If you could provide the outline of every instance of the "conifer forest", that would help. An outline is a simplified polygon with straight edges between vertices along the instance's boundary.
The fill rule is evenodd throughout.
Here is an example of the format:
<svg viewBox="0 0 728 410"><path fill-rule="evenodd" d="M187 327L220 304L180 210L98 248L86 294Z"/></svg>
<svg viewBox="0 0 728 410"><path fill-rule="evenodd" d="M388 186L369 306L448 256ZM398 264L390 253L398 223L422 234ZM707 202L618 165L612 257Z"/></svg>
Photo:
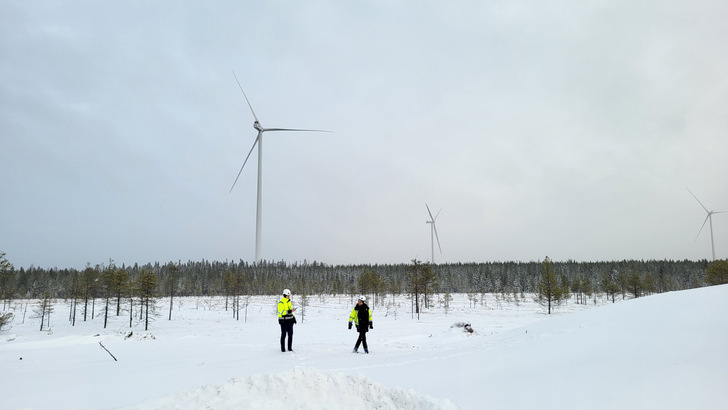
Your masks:
<svg viewBox="0 0 728 410"><path fill-rule="evenodd" d="M318 262L289 263L264 261L254 264L242 261L237 262L197 261L125 265L117 266L111 259L107 264L89 265L83 270L33 267L14 269L10 263L3 271L0 280L0 296L6 301L15 298L35 299L49 294L54 298L103 297L108 294L127 295L139 289L142 281L153 280L153 286L142 287L153 293L147 296L206 296L277 295L286 287L299 295L332 294L394 294L413 293L413 286L419 287L418 293L496 293L509 294L537 292L543 269L541 261L440 264L432 265L415 260L408 263L389 265L330 265ZM706 269L710 264L707 260L693 261L652 260L646 261L625 260L608 262L552 262L553 270L562 288L580 296L596 294L640 296L704 286Z"/></svg>

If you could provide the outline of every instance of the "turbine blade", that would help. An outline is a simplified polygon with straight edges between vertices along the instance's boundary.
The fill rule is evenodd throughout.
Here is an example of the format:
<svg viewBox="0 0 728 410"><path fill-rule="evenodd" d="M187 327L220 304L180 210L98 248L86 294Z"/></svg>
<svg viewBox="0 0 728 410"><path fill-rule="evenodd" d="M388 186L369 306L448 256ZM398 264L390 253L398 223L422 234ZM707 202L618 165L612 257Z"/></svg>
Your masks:
<svg viewBox="0 0 728 410"><path fill-rule="evenodd" d="M240 169L230 190L229 193L232 192L233 189L242 172L242 171L255 147L259 140L260 135L257 136L255 141L246 157L246 158Z"/></svg>
<svg viewBox="0 0 728 410"><path fill-rule="evenodd" d="M434 221L434 219L430 210L429 206L426 203L426 207L431 220L432 221Z"/></svg>
<svg viewBox="0 0 728 410"><path fill-rule="evenodd" d="M433 225L436 241L437 239L438 247L439 248L441 255L442 253L441 247L440 245L439 236L437 232L436 225L433 221Z"/></svg>
<svg viewBox="0 0 728 410"><path fill-rule="evenodd" d="M710 212L708 210L702 203L690 190L686 188L690 193L703 208L706 212Z"/></svg>
<svg viewBox="0 0 728 410"><path fill-rule="evenodd" d="M435 216L434 219L438 219L437 218L441 212L442 211L442 207Z"/></svg>
<svg viewBox="0 0 728 410"><path fill-rule="evenodd" d="M264 128L263 131L295 131L316 132L333 132L328 130L307 129L298 129L278 128Z"/></svg>
<svg viewBox="0 0 728 410"><path fill-rule="evenodd" d="M253 115L256 122L259 122L257 117L242 87L236 76L234 71L233 70L233 74L240 89L243 94L248 105Z"/></svg>
<svg viewBox="0 0 728 410"><path fill-rule="evenodd" d="M710 220L710 213L705 219L703 224L702 224L700 229L694 241L694 242L697 241L698 238L708 220L709 218Z"/></svg>

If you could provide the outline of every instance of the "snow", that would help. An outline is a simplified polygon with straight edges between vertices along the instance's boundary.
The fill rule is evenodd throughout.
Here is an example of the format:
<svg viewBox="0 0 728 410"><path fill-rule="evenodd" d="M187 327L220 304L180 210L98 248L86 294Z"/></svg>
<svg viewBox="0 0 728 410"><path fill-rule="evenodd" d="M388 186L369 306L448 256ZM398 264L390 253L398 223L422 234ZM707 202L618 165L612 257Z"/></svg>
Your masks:
<svg viewBox="0 0 728 410"><path fill-rule="evenodd" d="M102 317L70 325L67 303L57 302L51 321L51 331L39 331L40 319L30 318L33 305L29 305L23 322L24 301L13 301L14 322L0 334L1 394L0 409L201 409L267 409L284 407L294 409L449 409L502 409L625 408L658 409L728 408L728 355L724 354L728 339L728 285L655 295L613 303L600 298L586 306L570 302L549 315L527 295L524 300L507 302L488 295L486 306L471 307L465 295L455 295L448 311L437 306L412 319L409 300L399 295L393 308L391 296L373 310L374 328L368 335L370 354L351 353L357 334L346 326L353 303L348 296L311 296L303 313L295 292L292 299L299 308L294 333L294 353L280 353L274 296L252 297L246 319L234 320L221 298L176 298L171 321L167 320L169 299L158 300L159 314L146 332L136 322L130 330L128 314L113 318L104 330ZM471 323L473 334L465 331L461 323ZM115 360L99 345L100 341L119 361Z"/></svg>

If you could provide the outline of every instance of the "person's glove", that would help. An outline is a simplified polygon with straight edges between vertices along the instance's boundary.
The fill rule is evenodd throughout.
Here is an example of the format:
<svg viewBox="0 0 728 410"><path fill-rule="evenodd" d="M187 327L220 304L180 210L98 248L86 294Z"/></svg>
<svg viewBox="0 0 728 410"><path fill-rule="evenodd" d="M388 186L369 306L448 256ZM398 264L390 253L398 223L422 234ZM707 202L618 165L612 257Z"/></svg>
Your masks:
<svg viewBox="0 0 728 410"><path fill-rule="evenodd" d="M293 318L293 324L296 324L297 322L295 315Z"/></svg>
<svg viewBox="0 0 728 410"><path fill-rule="evenodd" d="M369 329L373 329L373 322L370 322L369 325Z"/></svg>
<svg viewBox="0 0 728 410"><path fill-rule="evenodd" d="M352 329L352 322L348 322L348 329Z"/></svg>

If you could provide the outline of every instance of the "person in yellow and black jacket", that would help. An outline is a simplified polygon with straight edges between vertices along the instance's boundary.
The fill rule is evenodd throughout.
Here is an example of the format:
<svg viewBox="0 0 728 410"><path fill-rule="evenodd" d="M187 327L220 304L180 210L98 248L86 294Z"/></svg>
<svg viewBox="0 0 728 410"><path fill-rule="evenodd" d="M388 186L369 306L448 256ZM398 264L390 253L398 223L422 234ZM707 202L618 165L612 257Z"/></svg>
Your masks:
<svg viewBox="0 0 728 410"><path fill-rule="evenodd" d="M286 352L285 345L286 334L288 337L287 347L289 352L292 352L293 325L297 322L293 312L297 309L292 307L292 304L290 298L291 292L288 288L283 291L283 297L278 303L278 319L281 329L280 345L282 352Z"/></svg>
<svg viewBox="0 0 728 410"><path fill-rule="evenodd" d="M352 323L353 321L359 334L357 341L353 350L356 354L360 345L363 345L365 353L369 354L366 338L366 334L369 329L373 329L372 313L366 303L366 296L361 296L358 300L356 305L353 309L349 319L348 328L352 329Z"/></svg>

